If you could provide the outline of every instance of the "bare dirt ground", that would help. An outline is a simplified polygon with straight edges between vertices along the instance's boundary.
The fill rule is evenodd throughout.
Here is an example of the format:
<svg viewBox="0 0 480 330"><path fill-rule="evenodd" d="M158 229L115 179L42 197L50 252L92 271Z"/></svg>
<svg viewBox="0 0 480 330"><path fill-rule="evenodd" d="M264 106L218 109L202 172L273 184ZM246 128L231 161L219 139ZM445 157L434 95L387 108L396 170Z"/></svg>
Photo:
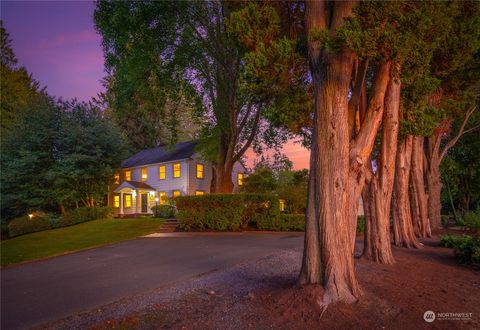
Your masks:
<svg viewBox="0 0 480 330"><path fill-rule="evenodd" d="M302 250L286 250L253 262L242 263L225 270L205 275L175 287L160 289L147 295L130 298L95 311L82 314L47 326L51 328L133 329L317 329L480 329L480 273L457 264L450 249L439 247L431 239L422 250L393 248L397 265L385 266L360 259L356 260L357 276L365 294L357 303L349 305L339 304L331 306L322 313L316 302L322 290L308 286L296 287L296 277L299 271ZM464 320L438 319L428 324L423 317L426 310L437 313L472 313ZM453 316L444 314L444 318Z"/></svg>

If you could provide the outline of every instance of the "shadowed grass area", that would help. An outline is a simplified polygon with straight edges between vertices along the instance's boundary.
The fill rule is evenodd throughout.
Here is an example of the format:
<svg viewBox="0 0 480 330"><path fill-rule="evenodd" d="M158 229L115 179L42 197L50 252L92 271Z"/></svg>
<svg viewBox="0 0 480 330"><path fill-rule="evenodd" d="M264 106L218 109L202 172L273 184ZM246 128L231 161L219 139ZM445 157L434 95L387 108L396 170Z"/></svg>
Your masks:
<svg viewBox="0 0 480 330"><path fill-rule="evenodd" d="M106 244L131 239L157 231L163 223L163 219L155 218L140 218L136 219L106 219L96 220L72 226L24 235L4 241L0 243L1 253L1 265L4 266L30 260L39 259Z"/></svg>

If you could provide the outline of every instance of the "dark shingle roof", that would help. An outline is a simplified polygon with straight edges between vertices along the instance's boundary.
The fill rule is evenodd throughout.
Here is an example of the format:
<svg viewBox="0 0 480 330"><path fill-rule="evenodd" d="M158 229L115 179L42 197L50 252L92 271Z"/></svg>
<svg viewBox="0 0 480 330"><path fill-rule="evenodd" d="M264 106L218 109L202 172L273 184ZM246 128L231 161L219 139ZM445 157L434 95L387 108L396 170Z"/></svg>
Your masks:
<svg viewBox="0 0 480 330"><path fill-rule="evenodd" d="M184 159L190 158L195 152L195 148L198 142L199 141L191 141L187 142L179 143L170 148L162 147L158 147L141 151L134 155L123 161L121 167L126 168L145 165L165 162Z"/></svg>

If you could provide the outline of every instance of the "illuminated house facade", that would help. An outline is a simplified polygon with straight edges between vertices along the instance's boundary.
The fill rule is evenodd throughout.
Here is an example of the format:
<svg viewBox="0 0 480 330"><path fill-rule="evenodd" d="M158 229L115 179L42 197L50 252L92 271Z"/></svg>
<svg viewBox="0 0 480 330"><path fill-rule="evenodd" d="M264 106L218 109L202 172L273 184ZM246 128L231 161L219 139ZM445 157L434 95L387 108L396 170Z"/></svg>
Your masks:
<svg viewBox="0 0 480 330"><path fill-rule="evenodd" d="M200 154L195 151L197 141L191 141L177 144L169 148L160 147L144 150L125 160L122 164L120 173L115 174L115 183L109 189L108 204L115 209L116 216L139 214L151 214L153 206L168 203L168 197L191 195L201 195L210 193L214 171L212 164L203 160ZM234 185L234 191L238 191L239 187L242 183L246 170L240 162L235 162L232 174L232 181Z"/></svg>

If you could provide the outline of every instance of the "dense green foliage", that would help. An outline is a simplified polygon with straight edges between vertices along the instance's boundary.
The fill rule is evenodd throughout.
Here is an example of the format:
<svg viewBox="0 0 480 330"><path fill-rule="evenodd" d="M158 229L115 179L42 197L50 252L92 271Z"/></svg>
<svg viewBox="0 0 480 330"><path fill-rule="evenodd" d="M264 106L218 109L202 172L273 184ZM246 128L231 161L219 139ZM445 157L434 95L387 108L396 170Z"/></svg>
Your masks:
<svg viewBox="0 0 480 330"><path fill-rule="evenodd" d="M155 217L168 219L169 218L173 218L175 215L175 207L172 205L155 205L157 206L153 206L151 209Z"/></svg>
<svg viewBox="0 0 480 330"><path fill-rule="evenodd" d="M469 235L459 236L446 235L441 237L441 244L446 247L455 249L454 250L455 255L460 263L470 265L477 269L480 269L480 237L476 236L467 236Z"/></svg>
<svg viewBox="0 0 480 330"><path fill-rule="evenodd" d="M244 200L242 195L234 194L211 194L202 196L185 196L176 198L176 205L178 210L177 217L180 223L181 228L187 230L237 230L241 227L244 208Z"/></svg>
<svg viewBox="0 0 480 330"><path fill-rule="evenodd" d="M446 213L450 213L457 217L472 210L480 209L480 142L478 138L478 131L468 133L461 137L453 148L448 152L441 165L441 179L443 184L442 197L442 208ZM480 125L480 116L478 112L471 121L471 127ZM457 131L458 122L453 128Z"/></svg>
<svg viewBox="0 0 480 330"><path fill-rule="evenodd" d="M281 230L288 231L304 231L305 229L305 215L301 214L289 214L281 213L280 218Z"/></svg>
<svg viewBox="0 0 480 330"><path fill-rule="evenodd" d="M2 144L2 169L1 178L3 194L2 199L2 217L7 218L38 210L55 211L74 208L78 204L91 207L103 202L107 187L115 170L119 166L124 154L123 139L114 125L104 117L102 111L91 104L72 102L55 102L47 98L40 98L28 108L27 115L17 119Z"/></svg>
<svg viewBox="0 0 480 330"><path fill-rule="evenodd" d="M272 193L277 194L278 198L285 201L285 213L300 214L304 214L306 209L308 174L308 170L293 171L287 170L274 171L269 167L262 166L256 168L255 172L248 175L244 180L244 185L241 189L248 193Z"/></svg>
<svg viewBox="0 0 480 330"><path fill-rule="evenodd" d="M83 249L95 247L106 244L135 238L158 231L162 225L164 221L154 218L141 218L137 219L106 219L91 221L73 226L24 235L0 242L1 254L1 265L3 266L36 259L49 257Z"/></svg>
<svg viewBox="0 0 480 330"><path fill-rule="evenodd" d="M29 233L52 229L69 226L85 222L101 219L110 218L113 214L112 209L107 207L81 207L72 210L62 216L58 216L54 214L41 212L33 213L33 217L30 219L28 215L22 216L11 220L8 224L8 237L14 237Z"/></svg>
<svg viewBox="0 0 480 330"><path fill-rule="evenodd" d="M8 227L9 236L13 237L29 233L41 231L51 229L52 227L50 220L48 215L42 215L36 216L31 219L26 215L21 217L16 218L9 222Z"/></svg>
<svg viewBox="0 0 480 330"><path fill-rule="evenodd" d="M176 200L176 205L178 209L177 218L180 223L180 227L186 230L235 230L244 229L249 226L263 230L280 230L283 228L281 223L278 197L272 194L212 194L203 196L192 196L178 197Z"/></svg>

